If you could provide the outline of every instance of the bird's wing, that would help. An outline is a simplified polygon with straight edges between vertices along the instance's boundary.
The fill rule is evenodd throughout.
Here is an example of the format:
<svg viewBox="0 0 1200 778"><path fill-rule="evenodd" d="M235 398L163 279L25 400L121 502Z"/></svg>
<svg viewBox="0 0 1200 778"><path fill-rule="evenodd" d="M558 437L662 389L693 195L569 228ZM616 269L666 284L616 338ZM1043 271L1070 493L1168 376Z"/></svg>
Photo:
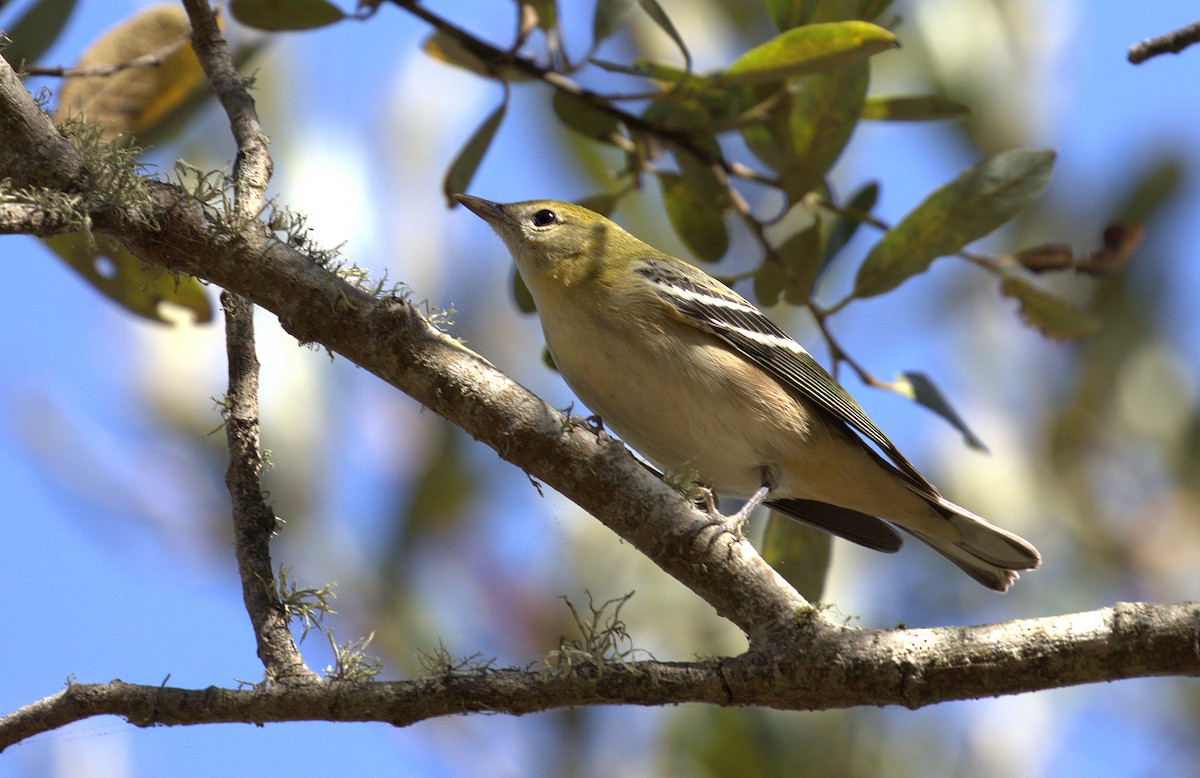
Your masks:
<svg viewBox="0 0 1200 778"><path fill-rule="evenodd" d="M695 276L664 262L647 258L637 272L647 280L659 297L691 325L717 337L788 388L816 404L875 444L894 464L899 475L916 491L936 501L938 492L903 455L883 432L872 422L859 405L808 352L754 306L732 290L703 276Z"/></svg>

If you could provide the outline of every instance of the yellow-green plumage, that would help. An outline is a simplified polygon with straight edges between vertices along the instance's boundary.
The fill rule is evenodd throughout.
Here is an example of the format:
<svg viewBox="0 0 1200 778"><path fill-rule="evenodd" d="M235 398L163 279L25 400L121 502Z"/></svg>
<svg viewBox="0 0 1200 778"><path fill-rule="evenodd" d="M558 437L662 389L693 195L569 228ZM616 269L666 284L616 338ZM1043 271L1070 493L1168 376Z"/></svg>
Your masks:
<svg viewBox="0 0 1200 778"><path fill-rule="evenodd" d="M488 222L506 243L535 301L547 344L560 372L582 402L633 448L667 472L692 473L720 494L742 497L765 493L775 508L881 551L899 548L899 538L873 517L884 518L924 540L986 586L1003 592L1016 577L1016 570L1038 567L1040 556L1026 541L945 500L909 463L836 382L806 352L743 298L699 269L652 248L606 218L579 206L551 200L500 204L462 195L458 200ZM855 433L865 435L892 461L887 461Z"/></svg>

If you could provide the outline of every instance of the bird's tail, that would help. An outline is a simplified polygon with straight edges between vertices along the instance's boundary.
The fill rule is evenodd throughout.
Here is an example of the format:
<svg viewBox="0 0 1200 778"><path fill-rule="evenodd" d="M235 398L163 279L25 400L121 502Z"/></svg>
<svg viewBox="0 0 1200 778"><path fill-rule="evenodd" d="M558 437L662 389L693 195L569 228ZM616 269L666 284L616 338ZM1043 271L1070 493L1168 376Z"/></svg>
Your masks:
<svg viewBox="0 0 1200 778"><path fill-rule="evenodd" d="M1023 538L993 525L963 508L940 497L933 505L954 527L962 539L955 541L917 530L905 529L932 547L981 584L997 591L1005 592L1018 577L1018 570L1035 569L1041 565L1041 557L1037 550Z"/></svg>

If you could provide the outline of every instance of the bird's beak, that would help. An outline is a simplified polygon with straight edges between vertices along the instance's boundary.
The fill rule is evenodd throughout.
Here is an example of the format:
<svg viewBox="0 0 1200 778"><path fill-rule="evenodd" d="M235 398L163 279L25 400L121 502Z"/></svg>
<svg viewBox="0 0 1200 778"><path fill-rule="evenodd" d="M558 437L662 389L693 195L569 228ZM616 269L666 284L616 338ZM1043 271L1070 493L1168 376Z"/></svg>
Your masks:
<svg viewBox="0 0 1200 778"><path fill-rule="evenodd" d="M454 198L460 203L490 224L496 225L507 221L508 217L502 204L483 199L478 197L462 194L455 194Z"/></svg>

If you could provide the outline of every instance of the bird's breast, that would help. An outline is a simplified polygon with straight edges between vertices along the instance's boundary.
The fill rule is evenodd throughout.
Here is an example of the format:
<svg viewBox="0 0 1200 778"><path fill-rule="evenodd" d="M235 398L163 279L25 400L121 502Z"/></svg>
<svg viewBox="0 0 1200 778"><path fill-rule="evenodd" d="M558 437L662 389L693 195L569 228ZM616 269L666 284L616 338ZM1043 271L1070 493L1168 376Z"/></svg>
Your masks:
<svg viewBox="0 0 1200 778"><path fill-rule="evenodd" d="M629 445L660 468L677 474L690 474L724 494L747 496L762 484L762 470L790 457L809 435L808 414L786 390L716 338L684 324L668 320L666 329L656 329L632 316L618 320L605 316L572 315L556 317L541 309L546 340L561 374L583 403Z"/></svg>

